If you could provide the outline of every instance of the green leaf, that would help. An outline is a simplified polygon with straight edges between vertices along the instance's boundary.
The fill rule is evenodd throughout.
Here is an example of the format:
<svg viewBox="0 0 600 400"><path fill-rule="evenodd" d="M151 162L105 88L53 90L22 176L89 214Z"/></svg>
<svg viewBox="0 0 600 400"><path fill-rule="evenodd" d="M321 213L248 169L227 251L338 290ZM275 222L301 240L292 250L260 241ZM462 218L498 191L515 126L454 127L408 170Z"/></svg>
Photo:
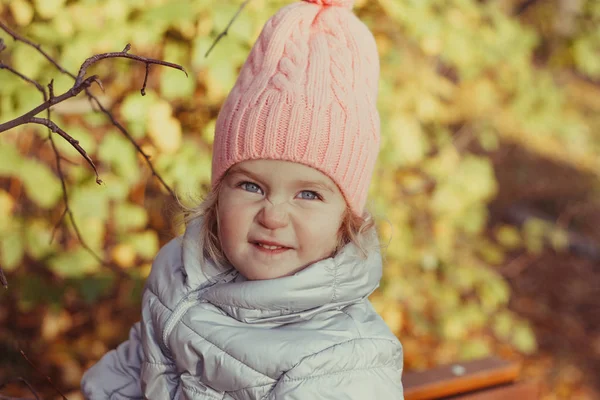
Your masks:
<svg viewBox="0 0 600 400"><path fill-rule="evenodd" d="M483 338L472 338L462 344L460 349L459 354L460 359L465 360L472 360L477 359L484 358L488 356L492 353L492 348L489 342Z"/></svg>
<svg viewBox="0 0 600 400"><path fill-rule="evenodd" d="M67 0L34 0L35 7L37 12L42 18L46 19L50 19L55 17L62 11L65 4Z"/></svg>
<svg viewBox="0 0 600 400"><path fill-rule="evenodd" d="M11 271L17 268L22 261L25 254L25 244L22 237L22 232L15 230L10 234L0 238L0 264L5 271Z"/></svg>
<svg viewBox="0 0 600 400"><path fill-rule="evenodd" d="M17 25L24 26L29 25L34 15L34 11L32 6L24 0L11 0L10 5L10 9Z"/></svg>
<svg viewBox="0 0 600 400"><path fill-rule="evenodd" d="M56 281L51 284L47 280L36 274L28 274L18 280L14 285L19 288L19 299L18 306L20 311L25 312L29 312L36 306L40 304L46 306L60 304L63 298L64 292L64 286Z"/></svg>
<svg viewBox="0 0 600 400"><path fill-rule="evenodd" d="M140 172L137 160L137 155L136 150L130 142L122 136L114 132L106 134L99 147L98 152L98 158L105 163L111 166L114 172L119 176L123 177L127 182L132 183L137 182L140 176Z"/></svg>
<svg viewBox="0 0 600 400"><path fill-rule="evenodd" d="M500 265L505 262L505 254L502 248L496 244L489 241L489 240L482 238L478 240L477 252L486 263L492 265Z"/></svg>
<svg viewBox="0 0 600 400"><path fill-rule="evenodd" d="M153 91L147 91L145 96L141 96L138 92L134 92L128 95L123 102L120 109L121 114L127 123L128 130L134 138L138 139L144 137L146 133L147 125L146 127L148 113L153 104L157 103L158 97Z"/></svg>
<svg viewBox="0 0 600 400"><path fill-rule="evenodd" d="M507 283L490 271L486 271L482 273L482 278L478 285L477 289L483 309L487 312L493 312L508 304L510 293L510 289Z"/></svg>
<svg viewBox="0 0 600 400"><path fill-rule="evenodd" d="M23 181L24 187L28 197L40 207L47 209L54 207L62 197L62 188L60 180L48 167L47 165L36 160L29 160L22 164L19 173L19 178Z"/></svg>
<svg viewBox="0 0 600 400"><path fill-rule="evenodd" d="M447 180L441 183L436 189L432 199L432 206L434 211L438 214L446 214L444 213L456 214L461 212L474 204L490 199L497 192L497 185L492 165L490 160L482 157L472 156L470 155L463 158L457 168Z"/></svg>
<svg viewBox="0 0 600 400"><path fill-rule="evenodd" d="M90 131L79 124L70 124L62 126L64 130L75 139L79 141L79 145L89 154L93 154L96 150L97 143ZM81 164L81 168L88 168L87 163L76 149L68 142L55 134L53 137L57 148L61 155Z"/></svg>
<svg viewBox="0 0 600 400"><path fill-rule="evenodd" d="M104 220L97 217L88 217L76 221L80 233L85 243L98 254L99 254L103 251L106 232L107 227Z"/></svg>
<svg viewBox="0 0 600 400"><path fill-rule="evenodd" d="M548 228L547 222L534 218L528 218L523 225L523 234L525 245L527 249L530 253L537 254L541 253L544 247L544 239L545 233Z"/></svg>
<svg viewBox="0 0 600 400"><path fill-rule="evenodd" d="M513 336L511 341L516 347L520 351L525 354L533 354L537 349L537 342L534 334L532 330L528 324L523 322L515 325Z"/></svg>
<svg viewBox="0 0 600 400"><path fill-rule="evenodd" d="M114 207L114 218L115 226L118 232L123 232L142 228L148 223L148 214L145 208L131 203L120 203Z"/></svg>
<svg viewBox="0 0 600 400"><path fill-rule="evenodd" d="M15 201L9 193L1 189L0 190L0 236L6 231L10 228L12 221L12 217L15 204Z"/></svg>
<svg viewBox="0 0 600 400"><path fill-rule="evenodd" d="M443 318L441 322L441 331L442 337L446 340L458 340L463 339L467 336L468 328L461 314L460 310L456 310L456 311L446 314Z"/></svg>
<svg viewBox="0 0 600 400"><path fill-rule="evenodd" d="M33 258L39 260L57 251L57 246L56 241L50 242L52 237L53 227L49 226L47 221L38 219L28 221L26 228L27 228L26 237L28 254Z"/></svg>
<svg viewBox="0 0 600 400"><path fill-rule="evenodd" d="M0 176L10 177L12 176L19 175L19 172L22 166L26 161L12 143L4 142L0 142Z"/></svg>
<svg viewBox="0 0 600 400"><path fill-rule="evenodd" d="M593 78L597 78L600 77L600 57L597 56L600 51L600 34L596 31L595 37L591 35L587 37L580 38L576 40L573 46L573 52L576 64L581 71Z"/></svg>
<svg viewBox="0 0 600 400"><path fill-rule="evenodd" d="M192 196L197 195L199 189L210 182L212 161L210 153L206 149L199 146L197 142L189 140L184 141L178 153L172 155L166 154L161 154L157 161L156 165L160 171L163 171L163 176L169 184L174 182L178 192L185 193L190 193Z"/></svg>
<svg viewBox="0 0 600 400"><path fill-rule="evenodd" d="M90 218L98 218L99 220L106 221L109 215L108 210L110 200L103 186L98 186L94 181L93 183L76 187L72 191L70 198L70 206L76 220L78 221Z"/></svg>
<svg viewBox="0 0 600 400"><path fill-rule="evenodd" d="M512 226L508 225L502 225L496 229L495 234L496 238L501 245L509 249L515 249L520 247L522 243L522 239L520 233L518 229Z"/></svg>
<svg viewBox="0 0 600 400"><path fill-rule="evenodd" d="M115 282L114 275L99 275L93 276L87 276L73 281L73 283L77 289L79 294L87 304L92 305L102 296L108 295Z"/></svg>
<svg viewBox="0 0 600 400"><path fill-rule="evenodd" d="M148 260L153 259L156 255L159 249L159 242L158 237L155 231L145 231L145 232L128 235L125 241L133 247L138 255L143 259Z"/></svg>
<svg viewBox="0 0 600 400"><path fill-rule="evenodd" d="M196 85L196 83L193 75L187 76L181 71L169 68L164 68L161 70L160 81L160 88L162 96L168 100L191 96L194 92ZM183 61L179 61L174 57L164 58L172 62L183 64ZM175 61L171 60L175 59Z"/></svg>
<svg viewBox="0 0 600 400"><path fill-rule="evenodd" d="M409 166L417 164L422 161L425 155L428 150L429 144L422 130L420 123L415 117L399 115L392 118L383 128L389 130L383 139L388 143L382 146L385 151L389 152L388 159L396 166Z"/></svg>
<svg viewBox="0 0 600 400"><path fill-rule="evenodd" d="M90 273L99 271L101 264L85 249L81 247L76 249L59 253L48 261L50 269L59 276L67 278L69 277L73 278L82 277Z"/></svg>
<svg viewBox="0 0 600 400"><path fill-rule="evenodd" d="M515 319L509 311L503 311L498 313L494 318L492 327L495 335L501 340L506 341L509 339L513 330Z"/></svg>

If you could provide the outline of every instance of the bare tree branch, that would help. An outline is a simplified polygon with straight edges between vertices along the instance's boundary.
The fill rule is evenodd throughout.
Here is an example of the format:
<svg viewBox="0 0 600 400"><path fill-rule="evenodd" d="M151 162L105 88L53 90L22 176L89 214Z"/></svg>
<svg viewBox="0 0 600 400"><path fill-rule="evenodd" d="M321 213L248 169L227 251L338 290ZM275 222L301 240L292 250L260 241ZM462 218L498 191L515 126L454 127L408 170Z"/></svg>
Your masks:
<svg viewBox="0 0 600 400"><path fill-rule="evenodd" d="M29 359L26 355L23 350L19 349L19 351L22 356L30 365L40 376L45 376L46 379L52 386L56 391L64 400L68 400L64 394L60 391L56 385L55 385L50 377L42 373ZM35 391L30 387L30 388L36 397L37 398L38 398L36 393L35 395Z"/></svg>
<svg viewBox="0 0 600 400"><path fill-rule="evenodd" d="M87 153L79 144L79 142L59 127L53 122L45 118L41 118L33 117L29 119L28 123L31 123L43 125L49 128L53 132L58 134L62 137L74 147L84 158L93 169L96 175L96 183L101 185L102 181L100 178L96 167L92 159Z"/></svg>
<svg viewBox="0 0 600 400"><path fill-rule="evenodd" d="M150 161L150 157L141 150L141 148L130 134L122 125L118 123L112 114L112 112L103 106L96 96L95 96L90 92L89 88L85 88L85 92L92 105L93 110L96 105L98 109L105 114L118 129L134 146L143 157L150 168L152 172L153 176L157 177L162 186L168 191L173 198L176 197L174 192L155 169ZM58 62L41 49L41 46L34 43L13 31L0 21L0 28L9 34L15 41L19 41L28 45L34 48L62 73L70 76L74 81L78 77L63 68L62 68ZM145 89L149 64L146 62L146 71L145 82L142 88L142 94L145 94ZM127 44L121 53L127 53L131 48L130 44Z"/></svg>
<svg viewBox="0 0 600 400"><path fill-rule="evenodd" d="M21 377L17 377L12 381L17 381L21 382L27 386L29 390L34 396L36 400L40 400L40 399L37 393L33 387L28 381ZM29 399L21 398L16 398L5 396L0 395L0 400L27 400ZM12 382L8 380L8 382L0 384L0 389L1 389L8 384Z"/></svg>
<svg viewBox="0 0 600 400"><path fill-rule="evenodd" d="M130 54L128 52L130 45L128 43L124 50L119 52L112 52L94 55L85 60L80 69L75 81L74 87L76 87L82 83L89 67L99 61L108 58L126 58L146 63L146 75L148 72L148 66L152 64L160 65L180 70L188 76L188 75L184 68L180 65L163 61ZM145 83L142 89L145 90ZM144 84L147 80L146 78Z"/></svg>
<svg viewBox="0 0 600 400"><path fill-rule="evenodd" d="M54 240L58 228L64 219L67 214L68 210L69 212L69 207L67 206L65 206L65 208L58 221L55 225L54 229L53 229L49 243L51 244ZM63 199L65 196L63 191L63 193Z"/></svg>
<svg viewBox="0 0 600 400"><path fill-rule="evenodd" d="M0 268L0 282L4 288L8 288L8 283L5 276L3 271L1 267Z"/></svg>
<svg viewBox="0 0 600 400"><path fill-rule="evenodd" d="M48 99L38 106L26 113L16 118L0 124L0 133L21 125L32 122L34 116L58 103L70 98L77 96L82 91L88 88L94 82L98 82L97 76L90 76L61 95Z"/></svg>
<svg viewBox="0 0 600 400"><path fill-rule="evenodd" d="M228 34L229 29L233 23L237 18L241 12L250 1L251 0L245 0L240 6L226 27L224 31L220 33L207 51L205 55L205 59L206 58L216 45L222 38Z"/></svg>
<svg viewBox="0 0 600 400"><path fill-rule="evenodd" d="M62 73L75 77L73 75L64 69L51 57L42 49L40 45L36 44L25 38L21 36L12 30L0 20L0 28L10 35L15 41L20 41L36 49L40 53L51 63Z"/></svg>
<svg viewBox="0 0 600 400"><path fill-rule="evenodd" d="M44 88L37 82L27 77L15 70L11 67L5 64L0 61L0 69L4 69L8 71L17 76L23 80L35 86L39 91L44 92L45 92Z"/></svg>
<svg viewBox="0 0 600 400"><path fill-rule="evenodd" d="M110 119L112 123L121 133L127 137L138 152L145 160L148 166L151 170L153 174L160 182L163 186L170 194L174 198L176 198L175 192L169 187L160 174L157 173L152 163L151 164L150 156L146 154L133 138L130 135L125 129L103 105L99 102L97 98L92 97L93 103Z"/></svg>
<svg viewBox="0 0 600 400"><path fill-rule="evenodd" d="M41 124L47 126L49 130L48 138L51 144L56 160L56 167L61 183L65 210L56 224L52 234L51 241L52 242L57 229L62 223L66 215L68 215L81 245L98 261L120 275L124 275L123 271L106 262L91 249L84 240L71 210L66 185L66 179L62 170L61 161L62 157L59 152L53 140L52 133L57 133L70 143L88 162L94 170L96 175L96 181L99 185L102 181L99 178L98 172L93 162L85 150L80 146L78 141L73 138L57 126L51 119L50 107L46 107L47 115L47 119L32 117L29 123ZM48 85L48 89L49 97L42 85L18 72L10 67L0 63L0 68L5 67L5 68L25 81L35 86L42 94L44 101L43 105L52 103L52 101L56 101L54 94L53 79ZM0 267L0 281L6 289L8 283L2 270ZM83 81L82 87L95 81L99 83L93 76ZM0 51L4 49L3 42L0 41Z"/></svg>

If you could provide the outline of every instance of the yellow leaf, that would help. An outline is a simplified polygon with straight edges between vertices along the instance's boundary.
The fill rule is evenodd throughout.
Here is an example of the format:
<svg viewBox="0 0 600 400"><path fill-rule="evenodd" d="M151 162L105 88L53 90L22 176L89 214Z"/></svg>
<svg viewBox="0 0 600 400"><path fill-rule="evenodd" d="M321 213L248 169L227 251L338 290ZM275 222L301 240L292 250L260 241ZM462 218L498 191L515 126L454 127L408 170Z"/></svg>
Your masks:
<svg viewBox="0 0 600 400"><path fill-rule="evenodd" d="M418 120L413 117L399 115L390 122L391 130L388 138L395 154L400 165L413 165L420 162L424 158L425 154L428 149L428 144Z"/></svg>
<svg viewBox="0 0 600 400"><path fill-rule="evenodd" d="M66 0L35 0L35 7L38 13L42 18L49 19L54 18L63 8Z"/></svg>
<svg viewBox="0 0 600 400"><path fill-rule="evenodd" d="M58 313L52 312L50 311L46 313L42 322L41 330L42 336L46 341L50 341L57 337L58 335L67 330L72 326L72 321L71 317L69 313L64 310Z"/></svg>
<svg viewBox="0 0 600 400"><path fill-rule="evenodd" d="M404 314L402 313L402 309L398 306L394 304L389 304L383 311L381 314L382 317L393 332L397 334L403 329L404 325Z"/></svg>
<svg viewBox="0 0 600 400"><path fill-rule="evenodd" d="M14 208L14 200L10 194L4 190L0 190L0 221L5 221L3 220L11 215Z"/></svg>
<svg viewBox="0 0 600 400"><path fill-rule="evenodd" d="M126 244L118 244L112 249L111 254L112 258L120 267L124 268L128 268L134 265L136 254L135 250L132 245Z"/></svg>
<svg viewBox="0 0 600 400"><path fill-rule="evenodd" d="M33 18L34 11L30 4L29 4L23 0L12 0L9 6L14 19L18 26L24 26L30 24Z"/></svg>
<svg viewBox="0 0 600 400"><path fill-rule="evenodd" d="M181 146L182 137L181 126L178 120L172 116L172 110L170 104L164 101L159 101L151 106L149 111L148 126L148 133L154 145L158 148L160 152L170 154L175 153Z"/></svg>

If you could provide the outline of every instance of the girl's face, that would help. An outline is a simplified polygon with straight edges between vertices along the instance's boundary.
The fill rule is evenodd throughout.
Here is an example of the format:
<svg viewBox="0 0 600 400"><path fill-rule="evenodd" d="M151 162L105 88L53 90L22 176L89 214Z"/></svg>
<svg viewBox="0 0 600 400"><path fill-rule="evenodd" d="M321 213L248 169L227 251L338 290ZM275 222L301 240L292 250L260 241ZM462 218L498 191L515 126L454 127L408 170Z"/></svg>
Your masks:
<svg viewBox="0 0 600 400"><path fill-rule="evenodd" d="M242 275L251 280L271 279L291 275L309 265L332 255L338 242L338 236L346 206L345 200L335 183L327 176L313 168L297 163L274 160L252 160L236 164L224 177L218 199L219 238L222 250L229 261Z"/></svg>

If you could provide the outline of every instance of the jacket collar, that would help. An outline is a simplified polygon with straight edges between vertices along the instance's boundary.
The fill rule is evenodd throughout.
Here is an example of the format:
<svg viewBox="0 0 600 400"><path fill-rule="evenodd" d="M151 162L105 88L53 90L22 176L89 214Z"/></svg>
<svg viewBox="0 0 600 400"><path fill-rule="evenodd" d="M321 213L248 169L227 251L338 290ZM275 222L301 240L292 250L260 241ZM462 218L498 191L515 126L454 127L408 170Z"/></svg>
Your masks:
<svg viewBox="0 0 600 400"><path fill-rule="evenodd" d="M212 285L203 293L202 298L218 307L234 319L247 323L268 323L283 324L311 318L315 314L328 310L339 308L366 298L378 287L382 274L382 263L379 251L370 251L366 260L362 257L354 244L348 244L335 256L315 263L291 276L269 280L251 281L246 279L229 266L221 270L202 256L202 252L194 238L199 234L201 221L195 220L189 225L184 236L183 249L183 261L187 276L187 284L192 287L205 286L208 280ZM376 234L373 230L367 234L372 235L373 242L376 242Z"/></svg>

